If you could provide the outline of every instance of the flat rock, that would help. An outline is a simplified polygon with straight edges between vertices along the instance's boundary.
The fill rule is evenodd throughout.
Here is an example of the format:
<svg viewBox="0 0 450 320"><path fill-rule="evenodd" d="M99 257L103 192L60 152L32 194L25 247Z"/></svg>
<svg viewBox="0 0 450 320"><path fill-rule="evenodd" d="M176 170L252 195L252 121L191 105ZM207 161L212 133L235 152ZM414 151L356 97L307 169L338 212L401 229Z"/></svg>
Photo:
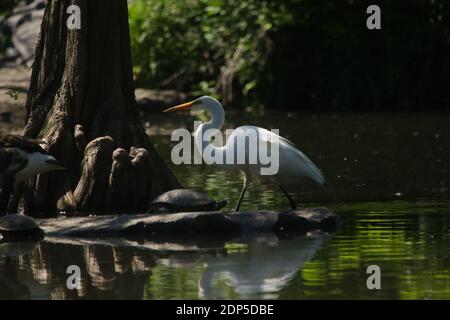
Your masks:
<svg viewBox="0 0 450 320"><path fill-rule="evenodd" d="M283 212L267 211L247 212L230 214L219 212L201 212L165 214L112 215L106 216L72 217L66 217L38 220L47 237L58 236L78 237L145 236L168 237L190 235L206 235L211 234L222 235L235 235L250 232L268 231L273 232L295 232L304 233L315 230L334 231L339 223L337 216L326 208L310 208Z"/></svg>

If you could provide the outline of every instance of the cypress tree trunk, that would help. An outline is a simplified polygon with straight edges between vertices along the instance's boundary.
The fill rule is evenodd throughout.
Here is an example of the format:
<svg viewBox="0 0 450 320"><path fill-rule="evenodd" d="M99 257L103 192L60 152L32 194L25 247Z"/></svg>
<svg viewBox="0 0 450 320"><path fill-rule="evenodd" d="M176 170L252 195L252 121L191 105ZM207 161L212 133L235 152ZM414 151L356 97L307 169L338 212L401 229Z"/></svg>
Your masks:
<svg viewBox="0 0 450 320"><path fill-rule="evenodd" d="M86 211L137 211L146 209L149 201L163 192L178 187L179 183L165 163L161 160L140 123L135 105L129 35L127 0L50 0L47 5L41 28L40 39L37 46L30 87L26 104L27 118L24 135L31 138L40 138L47 141L49 150L56 158L70 165L72 169L69 173L58 172L40 176L31 187L32 199L26 205L35 212L55 212L56 206L61 210ZM66 23L69 16L66 12L68 6L75 4L81 8L81 30L68 30Z"/></svg>

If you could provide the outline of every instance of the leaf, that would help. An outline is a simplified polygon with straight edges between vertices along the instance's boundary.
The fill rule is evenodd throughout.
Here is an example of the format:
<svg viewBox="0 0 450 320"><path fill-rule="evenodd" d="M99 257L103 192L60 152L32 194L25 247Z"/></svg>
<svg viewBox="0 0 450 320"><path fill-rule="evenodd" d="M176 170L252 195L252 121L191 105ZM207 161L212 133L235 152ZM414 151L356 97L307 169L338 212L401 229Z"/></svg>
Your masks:
<svg viewBox="0 0 450 320"><path fill-rule="evenodd" d="M10 90L5 93L5 94L9 96L9 98L10 98L16 101L18 100L18 91L13 89Z"/></svg>

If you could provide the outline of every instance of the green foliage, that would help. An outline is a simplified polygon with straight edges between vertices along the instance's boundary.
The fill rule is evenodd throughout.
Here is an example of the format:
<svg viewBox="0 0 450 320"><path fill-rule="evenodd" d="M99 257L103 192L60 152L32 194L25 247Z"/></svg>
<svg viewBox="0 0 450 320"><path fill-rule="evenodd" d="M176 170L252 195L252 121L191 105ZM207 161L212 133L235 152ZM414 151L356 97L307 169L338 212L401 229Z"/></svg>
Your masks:
<svg viewBox="0 0 450 320"><path fill-rule="evenodd" d="M8 91L5 94L9 96L9 98L11 98L13 100L17 101L18 97L18 91L12 89Z"/></svg>
<svg viewBox="0 0 450 320"><path fill-rule="evenodd" d="M194 95L204 94L217 95L232 90L232 87L223 88L220 82L228 76L235 78L234 86L245 95L249 95L258 84L259 74L265 65L270 47L270 43L267 38L267 32L275 30L281 26L292 23L293 17L282 2L267 0L250 0L246 1L234 0L136 0L130 6L129 11L134 69L138 83L155 88L174 88L189 92Z"/></svg>

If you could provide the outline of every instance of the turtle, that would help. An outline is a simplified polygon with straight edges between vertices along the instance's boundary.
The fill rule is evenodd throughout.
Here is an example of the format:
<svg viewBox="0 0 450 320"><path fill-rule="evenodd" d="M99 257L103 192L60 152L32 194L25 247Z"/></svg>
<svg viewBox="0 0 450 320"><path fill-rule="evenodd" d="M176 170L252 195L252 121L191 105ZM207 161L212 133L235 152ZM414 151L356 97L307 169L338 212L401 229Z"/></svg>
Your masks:
<svg viewBox="0 0 450 320"><path fill-rule="evenodd" d="M185 212L210 211L217 211L226 206L227 202L226 200L216 202L204 193L198 191L187 189L175 189L164 193L154 199L150 207L150 212L164 212L168 213Z"/></svg>
<svg viewBox="0 0 450 320"><path fill-rule="evenodd" d="M39 227L39 223L34 219L28 216L20 214L10 214L4 216L0 218L0 233L2 240L30 239L37 239L42 238L44 231Z"/></svg>

